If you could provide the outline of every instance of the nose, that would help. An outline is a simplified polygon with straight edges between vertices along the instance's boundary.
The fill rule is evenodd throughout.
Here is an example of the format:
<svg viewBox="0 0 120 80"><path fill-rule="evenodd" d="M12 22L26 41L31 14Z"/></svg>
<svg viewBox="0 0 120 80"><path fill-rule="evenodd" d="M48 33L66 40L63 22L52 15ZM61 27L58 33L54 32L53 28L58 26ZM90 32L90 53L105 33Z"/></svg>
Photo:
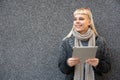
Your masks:
<svg viewBox="0 0 120 80"><path fill-rule="evenodd" d="M76 24L80 24L80 21L78 20L76 20Z"/></svg>

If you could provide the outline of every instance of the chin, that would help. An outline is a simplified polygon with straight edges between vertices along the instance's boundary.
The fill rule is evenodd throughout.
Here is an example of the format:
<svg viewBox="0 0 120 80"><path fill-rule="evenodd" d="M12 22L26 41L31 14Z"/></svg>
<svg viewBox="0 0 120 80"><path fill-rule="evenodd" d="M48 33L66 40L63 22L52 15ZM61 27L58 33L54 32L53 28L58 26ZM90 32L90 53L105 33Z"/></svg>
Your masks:
<svg viewBox="0 0 120 80"><path fill-rule="evenodd" d="M78 32L80 32L84 30L78 29L75 30Z"/></svg>

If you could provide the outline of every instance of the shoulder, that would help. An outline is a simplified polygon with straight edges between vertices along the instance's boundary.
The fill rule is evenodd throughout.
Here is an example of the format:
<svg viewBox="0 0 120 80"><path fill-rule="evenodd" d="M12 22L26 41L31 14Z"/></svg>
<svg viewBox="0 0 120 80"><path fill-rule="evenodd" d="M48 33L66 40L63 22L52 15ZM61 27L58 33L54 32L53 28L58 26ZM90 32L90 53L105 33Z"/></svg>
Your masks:
<svg viewBox="0 0 120 80"><path fill-rule="evenodd" d="M61 41L63 42L68 42L73 40L74 38L74 36L69 36L71 37L65 38Z"/></svg>
<svg viewBox="0 0 120 80"><path fill-rule="evenodd" d="M99 35L99 36L96 37L96 41L103 42L105 42L105 38Z"/></svg>
<svg viewBox="0 0 120 80"><path fill-rule="evenodd" d="M105 38L99 35L99 36L96 37L96 42L98 45L102 44L100 45L105 45L106 43L106 42Z"/></svg>
<svg viewBox="0 0 120 80"><path fill-rule="evenodd" d="M62 45L71 46L72 47L74 43L74 38L76 37L72 36L71 37L65 38L62 40Z"/></svg>

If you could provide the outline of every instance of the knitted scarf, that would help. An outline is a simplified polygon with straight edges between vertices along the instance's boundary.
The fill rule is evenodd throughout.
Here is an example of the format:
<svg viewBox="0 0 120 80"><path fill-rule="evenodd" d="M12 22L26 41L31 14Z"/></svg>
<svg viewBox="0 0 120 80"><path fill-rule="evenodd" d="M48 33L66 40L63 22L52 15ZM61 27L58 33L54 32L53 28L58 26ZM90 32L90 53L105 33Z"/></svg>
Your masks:
<svg viewBox="0 0 120 80"><path fill-rule="evenodd" d="M82 63L75 66L74 79L75 80L94 80L94 72L92 66L86 63ZM89 28L87 32L85 34L81 34L75 30L73 28L72 33L74 37L75 35L75 40L74 44L75 48L77 46L82 46L81 40L82 41L86 41L87 39L88 43L88 46L95 46L95 35L93 31Z"/></svg>

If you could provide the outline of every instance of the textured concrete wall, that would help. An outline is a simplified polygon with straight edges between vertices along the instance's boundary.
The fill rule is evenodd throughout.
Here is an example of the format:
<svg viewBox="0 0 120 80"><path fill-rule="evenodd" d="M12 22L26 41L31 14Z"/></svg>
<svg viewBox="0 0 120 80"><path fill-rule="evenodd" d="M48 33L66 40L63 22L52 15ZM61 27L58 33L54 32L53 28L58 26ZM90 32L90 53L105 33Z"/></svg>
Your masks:
<svg viewBox="0 0 120 80"><path fill-rule="evenodd" d="M99 33L106 38L110 50L112 65L112 70L105 76L105 80L119 80L120 70L119 72L120 62L120 50L119 52L120 46L119 47L120 43L119 44L120 36L119 38L120 30L120 1L118 0L0 0L0 80L54 80L64 80L64 76L59 70L57 66L57 62L59 54L58 53L58 47L63 37L67 35L67 34L70 30L72 26L72 14L75 9L81 7L90 7L92 10L95 22L96 27Z"/></svg>

